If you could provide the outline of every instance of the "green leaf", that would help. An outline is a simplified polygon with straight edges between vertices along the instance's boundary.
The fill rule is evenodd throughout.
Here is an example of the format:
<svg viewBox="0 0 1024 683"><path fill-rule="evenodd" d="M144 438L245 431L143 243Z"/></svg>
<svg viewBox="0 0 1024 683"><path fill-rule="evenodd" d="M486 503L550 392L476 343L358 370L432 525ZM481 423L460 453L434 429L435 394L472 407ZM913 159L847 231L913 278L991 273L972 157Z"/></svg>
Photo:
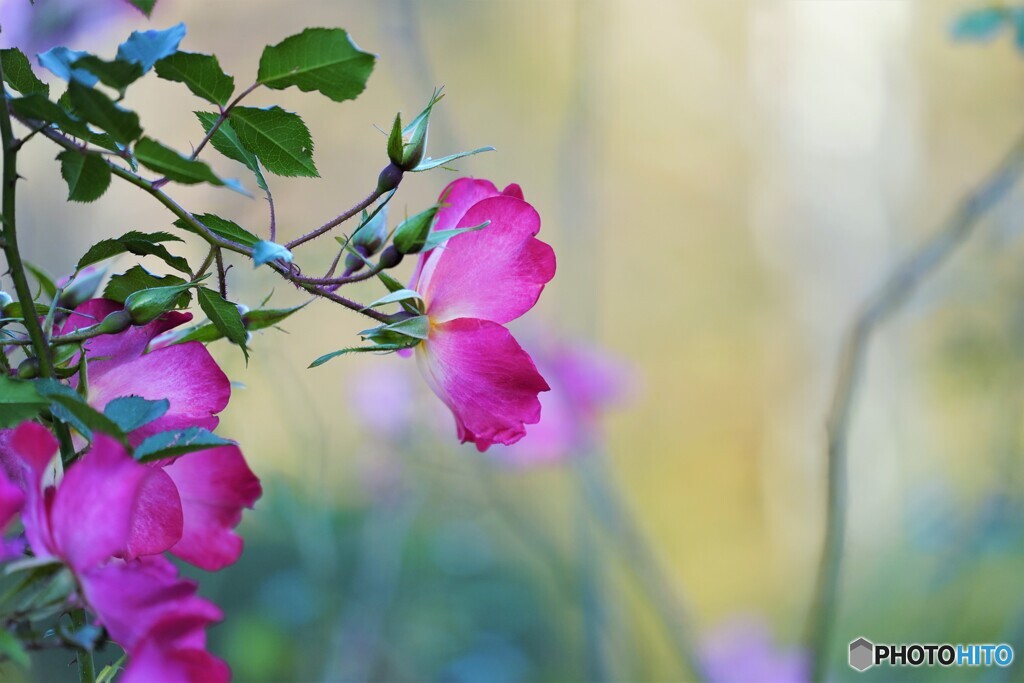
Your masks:
<svg viewBox="0 0 1024 683"><path fill-rule="evenodd" d="M132 231L116 239L106 239L96 243L81 257L75 269L79 271L88 266L118 255L127 252L140 256L154 255L161 259L173 268L187 274L191 274L191 270L186 259L170 254L161 242L183 242L179 237L166 232L146 233Z"/></svg>
<svg viewBox="0 0 1024 683"><path fill-rule="evenodd" d="M311 302L308 301L293 307L280 309L259 309L247 312L242 316L246 329L250 331L258 331L278 324L306 306Z"/></svg>
<svg viewBox="0 0 1024 683"><path fill-rule="evenodd" d="M103 432L122 441L124 437L123 432L113 420L89 406L85 399L72 388L56 380L47 378L34 381L38 394L49 400L51 413L58 419L70 425L91 440L93 431Z"/></svg>
<svg viewBox="0 0 1024 683"><path fill-rule="evenodd" d="M282 245L269 241L258 241L254 248L253 253L254 268L272 261L281 260L287 262L291 262L293 258L292 253Z"/></svg>
<svg viewBox="0 0 1024 683"><path fill-rule="evenodd" d="M248 350L246 346L247 334L240 312L237 305L226 300L218 293L202 286L197 291L200 306L209 319L219 331L232 342L240 347L248 362Z"/></svg>
<svg viewBox="0 0 1024 683"><path fill-rule="evenodd" d="M223 72L216 56L185 52L177 52L156 62L155 69L158 76L166 80L184 83L194 95L221 106L226 105L234 90L234 79Z"/></svg>
<svg viewBox="0 0 1024 683"><path fill-rule="evenodd" d="M111 135L117 142L127 145L142 135L142 131L137 114L120 107L103 93L73 80L69 86L68 95L75 112L85 120Z"/></svg>
<svg viewBox="0 0 1024 683"><path fill-rule="evenodd" d="M38 282L42 291L52 300L57 294L57 287L55 282L51 276L39 267L27 261L23 261L26 269L29 270Z"/></svg>
<svg viewBox="0 0 1024 683"><path fill-rule="evenodd" d="M11 379L0 373L0 429L13 427L23 421L34 418L48 403L37 391L32 383Z"/></svg>
<svg viewBox="0 0 1024 683"><path fill-rule="evenodd" d="M470 227L445 230L434 230L430 232L422 249L425 252L441 246L454 236L468 232L472 232L480 230L488 226L491 221L486 221L478 225Z"/></svg>
<svg viewBox="0 0 1024 683"><path fill-rule="evenodd" d="M399 112L396 116L388 141L387 150L390 160L396 165L401 166L403 159L403 152L404 146L403 131L401 119L401 115Z"/></svg>
<svg viewBox="0 0 1024 683"><path fill-rule="evenodd" d="M126 0L132 5L138 9L144 14L149 17L156 3L156 0Z"/></svg>
<svg viewBox="0 0 1024 683"><path fill-rule="evenodd" d="M123 670L123 666L128 654L122 654L120 658L110 664L106 665L98 674L96 679L96 683L113 683L115 676ZM145 0L127 0L137 5ZM156 0L148 0L151 6Z"/></svg>
<svg viewBox="0 0 1024 683"><path fill-rule="evenodd" d="M391 157L392 162L405 170L414 170L425 157L428 137L430 118L433 108L443 97L441 89L435 89L427 105L421 113L415 117L411 123L402 130L402 141L401 152L398 157ZM393 151L393 147L389 139L389 156Z"/></svg>
<svg viewBox="0 0 1024 683"><path fill-rule="evenodd" d="M258 237L231 221L212 214L195 214L194 218L212 232L220 237L242 244L249 247L254 247L260 241ZM198 234L200 232L181 219L174 221L176 227Z"/></svg>
<svg viewBox="0 0 1024 683"><path fill-rule="evenodd" d="M98 154L67 150L60 153L57 157L61 163L61 174L67 184L69 192L68 199L72 201L88 203L94 201L103 195L109 187L111 179L111 171L109 166L103 158Z"/></svg>
<svg viewBox="0 0 1024 683"><path fill-rule="evenodd" d="M428 157L424 158L416 167L411 170L414 172L421 172L445 165L455 160L485 152L495 151L494 147L487 146L468 151L458 153L435 159Z"/></svg>
<svg viewBox="0 0 1024 683"><path fill-rule="evenodd" d="M353 353L388 353L412 347L408 345L398 344L381 344L373 346L345 348L322 356L313 361L308 367L313 368L317 367L336 357Z"/></svg>
<svg viewBox="0 0 1024 683"><path fill-rule="evenodd" d="M10 103L13 110L20 116L38 121L58 124L63 130L82 124L74 119L59 105L40 93L32 93L23 97L10 99Z"/></svg>
<svg viewBox="0 0 1024 683"><path fill-rule="evenodd" d="M439 206L434 206L403 221L396 229L393 239L394 246L403 254L410 254L417 253L423 249L435 217L440 208Z"/></svg>
<svg viewBox="0 0 1024 683"><path fill-rule="evenodd" d="M416 291L409 289L401 289L384 296L365 306L363 310L369 309L393 303L397 303L405 301L416 300L422 301L421 295Z"/></svg>
<svg viewBox="0 0 1024 683"><path fill-rule="evenodd" d="M186 36L186 27L184 23L180 23L168 29L162 30L133 31L127 40L119 46L116 59L140 64L145 72L152 68L157 61L175 53L181 41Z"/></svg>
<svg viewBox="0 0 1024 683"><path fill-rule="evenodd" d="M126 434L154 421L162 416L169 410L170 404L167 399L149 400L135 395L116 398L109 402L104 409L104 414L120 428Z"/></svg>
<svg viewBox="0 0 1024 683"><path fill-rule="evenodd" d="M29 667L30 663L30 656L25 648L16 636L6 629L0 629L0 655L9 660L18 666L25 668Z"/></svg>
<svg viewBox="0 0 1024 683"><path fill-rule="evenodd" d="M0 49L0 62L2 66L4 81L15 90L25 95L33 93L38 93L45 97L49 96L49 87L34 74L29 61L25 54L16 48Z"/></svg>
<svg viewBox="0 0 1024 683"><path fill-rule="evenodd" d="M380 341L384 343L396 343L403 340L396 339L395 335L407 337L418 340L426 340L429 334L430 324L429 318L425 315L421 315L413 317L406 318L397 322L384 325L362 331L358 334L365 339Z"/></svg>
<svg viewBox="0 0 1024 683"><path fill-rule="evenodd" d="M310 28L273 46L266 47L261 57L258 74L258 82L272 89L281 89L294 86L305 92L317 91L337 102L353 99L363 91L374 66L375 56L360 50L343 29Z"/></svg>
<svg viewBox="0 0 1024 683"><path fill-rule="evenodd" d="M243 147L255 155L267 170L278 175L290 177L300 176L319 177L313 159L313 142L307 127L299 116L275 106L266 109L239 107L231 110L230 121Z"/></svg>
<svg viewBox="0 0 1024 683"><path fill-rule="evenodd" d="M187 283L150 288L136 291L126 298L124 302L125 309L130 313L133 322L138 325L149 323L165 313L179 307L182 293L195 286L196 282L185 282Z"/></svg>
<svg viewBox="0 0 1024 683"><path fill-rule="evenodd" d="M46 123L56 123L64 132L110 150L115 151L119 150L116 143L108 134L94 132L83 122L73 117L60 105L53 102L41 94L34 93L24 97L12 99L10 103L15 112L23 117Z"/></svg>
<svg viewBox="0 0 1024 683"><path fill-rule="evenodd" d="M12 320L19 320L24 318L22 303L15 301L3 307L3 312L7 319ZM36 302L31 305L37 316L46 317L49 313L50 309L50 305Z"/></svg>
<svg viewBox="0 0 1024 683"><path fill-rule="evenodd" d="M188 158L152 139L144 136L136 145L134 152L136 159L143 165L152 170L162 174L172 180L185 184L195 184L205 182L215 185L224 185L224 181L217 177L206 163Z"/></svg>
<svg viewBox="0 0 1024 683"><path fill-rule="evenodd" d="M187 328L177 328L166 340L166 346L194 341L204 343L208 343L222 339L224 335L209 321Z"/></svg>
<svg viewBox="0 0 1024 683"><path fill-rule="evenodd" d="M205 429L194 427L179 430L174 430L157 433L147 438L135 449L134 456L138 462L151 462L164 459L177 457L189 453L227 445L234 445L232 441L220 437Z"/></svg>
<svg viewBox="0 0 1024 683"><path fill-rule="evenodd" d="M94 75L105 85L117 90L123 95L128 86L140 78L144 73L140 64L121 60L105 61L94 55L88 54L73 62L72 67L77 70L84 70Z"/></svg>
<svg viewBox="0 0 1024 683"><path fill-rule="evenodd" d="M378 277L391 293L399 290L404 289L404 285L403 285L388 274L382 272L378 273Z"/></svg>
<svg viewBox="0 0 1024 683"><path fill-rule="evenodd" d="M77 69L72 66L75 62L89 54L85 52L73 50L63 46L59 46L37 55L38 63L61 79L69 82L76 81L90 88L98 82L98 77L90 72L83 69Z"/></svg>
<svg viewBox="0 0 1024 683"><path fill-rule="evenodd" d="M259 162L255 155L243 146L236 133L229 122L225 120L217 129L210 141L214 148L223 155L233 160L240 162L250 169L255 174L259 188L267 191L267 184L260 167ZM217 114L209 112L194 112L207 134L220 118Z"/></svg>
<svg viewBox="0 0 1024 683"><path fill-rule="evenodd" d="M170 275L161 277L154 275L138 264L122 274L111 277L103 293L104 298L110 299L123 304L130 295L138 291L160 287L185 284L185 280L176 276ZM191 294L185 291L179 299L179 304L184 307L191 299Z"/></svg>

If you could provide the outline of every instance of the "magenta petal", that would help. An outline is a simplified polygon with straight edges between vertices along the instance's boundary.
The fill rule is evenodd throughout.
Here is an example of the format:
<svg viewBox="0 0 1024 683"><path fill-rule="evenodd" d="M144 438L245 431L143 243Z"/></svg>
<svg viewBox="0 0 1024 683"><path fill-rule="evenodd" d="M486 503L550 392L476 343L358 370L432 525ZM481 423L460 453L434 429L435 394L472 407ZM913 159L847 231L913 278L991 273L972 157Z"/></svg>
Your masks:
<svg viewBox="0 0 1024 683"><path fill-rule="evenodd" d="M204 346L198 342L189 342L155 350L132 360L110 367L101 377L94 379L90 376L90 403L101 410L112 400L122 396L136 395L151 400L168 399L171 407L163 417L132 434L133 443L157 431L190 426L214 427L218 423L215 414L226 408L230 395L230 382Z"/></svg>
<svg viewBox="0 0 1024 683"><path fill-rule="evenodd" d="M203 639L203 626L222 619L222 613L216 605L196 595L196 583L178 578L178 571L171 562L162 556L149 556L137 560L126 562L115 560L106 565L79 574L79 580L86 600L96 614L98 623L105 626L111 637L131 655L156 625L170 619L182 619L192 621L194 625L189 632L191 639L201 643Z"/></svg>
<svg viewBox="0 0 1024 683"><path fill-rule="evenodd" d="M25 501L25 496L20 486L11 481L4 472L0 469L0 533L21 510Z"/></svg>
<svg viewBox="0 0 1024 683"><path fill-rule="evenodd" d="M172 545L180 535L181 525L180 503L167 495L167 489L150 481L164 476L160 470L134 462L116 441L102 435L96 435L92 448L80 461L68 469L54 496L50 516L54 549L77 573L88 570L112 557L127 554L133 541L148 551L158 552ZM164 513L140 511L138 506L148 502L179 506L177 514L171 510Z"/></svg>
<svg viewBox="0 0 1024 683"><path fill-rule="evenodd" d="M151 683L156 680L165 683L228 683L232 673L226 663L214 657L201 645L195 646L188 643L197 627L205 626L204 620L172 618L163 621L154 626L132 654L124 674L119 680L123 683Z"/></svg>
<svg viewBox="0 0 1024 683"><path fill-rule="evenodd" d="M453 181L441 192L439 198L442 208L438 211L434 226L434 230L445 230L457 227L462 218L472 206L484 199L501 195L494 183L488 180L464 177Z"/></svg>
<svg viewBox="0 0 1024 683"><path fill-rule="evenodd" d="M47 557L55 554L48 518L48 501L54 490L43 491L43 480L58 450L58 441L43 425L27 421L15 429L0 432L0 459L11 481L20 486L25 496L22 518L27 540L37 556Z"/></svg>
<svg viewBox="0 0 1024 683"><path fill-rule="evenodd" d="M494 443L511 444L525 436L525 425L539 422L541 409L538 394L549 389L530 357L519 345L508 330L493 322L476 319L456 319L432 327L428 340L417 347L417 358L430 386L452 411L455 417L459 438L464 442L473 441L481 452Z"/></svg>
<svg viewBox="0 0 1024 683"><path fill-rule="evenodd" d="M464 177L451 182L442 192L439 198L442 208L438 211L433 228L435 230L446 230L455 228L469 209L475 204L485 199L503 194L523 199L522 189L513 183L500 192L491 181ZM426 260L433 251L428 251L420 254L411 282L411 288L415 289Z"/></svg>
<svg viewBox="0 0 1024 683"><path fill-rule="evenodd" d="M157 468L147 468L151 471L140 486L134 512L132 516L128 542L124 558L131 559L141 556L159 554L175 545L182 537L184 523L183 504L174 483L166 473Z"/></svg>
<svg viewBox="0 0 1024 683"><path fill-rule="evenodd" d="M192 314L185 312L170 312L143 326L134 326L116 334L98 336L85 343L87 357L94 359L89 366L90 380L95 380L112 368L141 356L153 338L168 330L181 325L191 320ZM65 334L101 322L108 314L123 309L122 304L108 299L92 299L78 306L61 327L60 333Z"/></svg>
<svg viewBox="0 0 1024 683"><path fill-rule="evenodd" d="M424 297L431 321L442 322L459 318L476 318L504 323L518 318L535 304L545 285L554 275L556 266L554 253L550 246L534 237L540 230L540 217L529 203L509 196L500 196L479 201L460 220L459 227L471 227L490 220L488 228L455 236L433 253L424 266L418 290Z"/></svg>
<svg viewBox="0 0 1024 683"><path fill-rule="evenodd" d="M251 508L262 493L260 482L249 468L239 448L235 446L226 446L181 456L164 469L174 482L180 494L184 516L183 536L171 550L177 556L203 569L216 571L236 561L242 552L243 539L232 531L240 522L243 508Z"/></svg>
<svg viewBox="0 0 1024 683"><path fill-rule="evenodd" d="M34 422L24 422L14 429L0 431L0 459L11 480L22 487L26 492L39 489L44 475L58 450L58 441L44 426Z"/></svg>

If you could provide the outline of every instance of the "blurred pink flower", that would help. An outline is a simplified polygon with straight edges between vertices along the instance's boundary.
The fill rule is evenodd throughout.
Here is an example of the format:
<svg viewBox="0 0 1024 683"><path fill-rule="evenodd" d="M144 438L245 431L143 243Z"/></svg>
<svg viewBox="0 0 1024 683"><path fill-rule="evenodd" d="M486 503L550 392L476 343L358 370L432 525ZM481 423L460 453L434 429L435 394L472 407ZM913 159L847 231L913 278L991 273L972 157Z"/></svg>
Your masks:
<svg viewBox="0 0 1024 683"><path fill-rule="evenodd" d="M154 337L191 319L191 314L171 312L146 325L129 328L120 333L95 337L85 343L88 366L88 401L100 411L113 399L125 396L139 396L152 400L167 399L171 407L162 417L132 432L128 439L134 446L155 432L192 427L215 429L219 421L217 414L226 407L230 394L230 382L202 343L190 342L146 351ZM203 569L216 571L236 561L243 550L243 540L233 530L241 521L242 508L252 508L262 491L259 481L249 468L239 447L224 446L190 454L159 463L180 494L184 525L180 540L170 549L173 554ZM93 299L80 305L63 325L62 334L92 325L122 308L120 303L103 299Z"/></svg>
<svg viewBox="0 0 1024 683"><path fill-rule="evenodd" d="M398 436L410 429L413 421L414 407L414 390L407 367L397 364L375 364L372 368L354 373L348 379L350 409L361 426L379 436Z"/></svg>
<svg viewBox="0 0 1024 683"><path fill-rule="evenodd" d="M501 192L489 181L464 178L454 181L440 196L445 205L437 215L435 230L474 226L490 221L486 228L454 236L444 245L420 256L411 286L422 296L430 322L429 338L416 347L416 359L430 387L454 413L459 440L474 443L481 452L496 443L511 444L525 436L525 425L539 422L541 407L537 394L550 389L528 355L503 325L530 311L555 272L555 255L550 246L534 237L540 231L540 215L524 200L519 186L511 185Z"/></svg>
<svg viewBox="0 0 1024 683"><path fill-rule="evenodd" d="M32 59L34 55L59 45L65 45L96 31L123 16L138 12L125 0L0 0L0 24L3 28L0 38L0 44L4 47L18 47Z"/></svg>
<svg viewBox="0 0 1024 683"><path fill-rule="evenodd" d="M631 385L630 373L625 363L598 348L541 341L530 347L538 367L551 386L551 391L540 396L544 419L516 444L495 448L494 455L499 462L514 466L530 466L559 461L581 452L591 444L600 432L600 417L605 410L625 400Z"/></svg>
<svg viewBox="0 0 1024 683"><path fill-rule="evenodd" d="M52 462L57 452L57 441L45 427L29 421L4 435L0 457L10 478L19 483L24 496L22 519L29 545L36 557L57 559L73 571L81 597L115 641L123 647L130 657L127 676L139 680L156 680L144 676L154 648L174 660L184 648L192 659L205 662L187 681L219 681L229 679L228 666L205 653L205 626L222 619L221 611L212 603L195 595L196 583L180 579L176 568L160 554L178 541L182 530L182 511L174 485L162 469L136 463L115 440L97 434L90 451L72 466L58 484L49 483ZM133 661L137 651L141 654L142 674ZM167 632L171 624L176 625L172 638Z"/></svg>
<svg viewBox="0 0 1024 683"><path fill-rule="evenodd" d="M784 649L774 642L769 629L762 620L746 617L732 620L718 627L704 641L701 656L701 660L705 676L709 683L747 683L754 681L761 683L807 683L809 679L809 662L804 652L794 648Z"/></svg>

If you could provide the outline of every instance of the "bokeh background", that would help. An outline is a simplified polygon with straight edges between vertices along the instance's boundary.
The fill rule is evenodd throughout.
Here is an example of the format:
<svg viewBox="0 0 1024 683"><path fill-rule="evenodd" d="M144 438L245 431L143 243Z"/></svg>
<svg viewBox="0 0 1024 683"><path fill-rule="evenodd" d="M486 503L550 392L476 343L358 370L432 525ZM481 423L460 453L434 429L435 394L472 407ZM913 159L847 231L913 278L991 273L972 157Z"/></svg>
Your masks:
<svg viewBox="0 0 1024 683"><path fill-rule="evenodd" d="M324 301L256 338L248 368L234 348L210 347L237 384L221 430L239 441L265 486L265 498L244 522L247 551L236 567L202 579L205 593L224 606L228 617L212 634L213 649L230 661L238 681L475 681L688 680L679 645L736 663L720 680L800 680L800 650L823 531L826 419L841 341L859 305L907 252L930 234L1024 130L1024 67L1011 39L969 46L950 40L950 21L973 4L959 1L481 0L159 0L151 22L127 12L74 36L69 46L109 54L129 30L187 22L186 50L214 53L242 87L254 76L261 48L309 26L340 26L380 58L365 95L342 105L295 91L254 94L253 104L279 103L302 114L314 136L320 180L271 179L282 239L297 236L365 196L386 160L383 134L396 112L418 112L436 85L446 86L430 135L433 155L490 144L498 151L459 162L460 172L522 185L559 257L559 273L534 311L515 328L528 348L601 349L616 378L603 419L560 457L532 467L456 445L450 417L420 381L413 363L392 356L342 358L308 371L312 358L352 343L363 321ZM1014 192L873 341L854 415L850 447L850 526L835 649L834 680L1013 680L1015 670L886 670L857 675L845 665L845 644L861 634L876 642L1011 642L1024 658L1024 504L1021 469L1024 350L1023 196ZM133 188L117 185L96 205L65 205L54 149L41 140L23 154L22 241L28 259L62 275L92 241L131 230L168 229L171 217ZM127 100L158 139L184 150L202 138L186 89L151 77L134 87ZM174 188L185 207L234 219L256 233L266 228L266 203L224 191ZM280 307L303 300L270 274L240 264L229 272L236 298L253 307L269 294ZM409 178L392 204L392 219L425 208L455 175L439 170ZM332 250L307 247L300 258L311 272L327 266ZM58 676L67 663L41 657L29 677ZM222 175L239 175L239 167L211 153L207 158ZM360 285L352 296L372 300L378 289ZM765 669L741 668L757 657L770 662ZM182 249L201 260L201 244Z"/></svg>

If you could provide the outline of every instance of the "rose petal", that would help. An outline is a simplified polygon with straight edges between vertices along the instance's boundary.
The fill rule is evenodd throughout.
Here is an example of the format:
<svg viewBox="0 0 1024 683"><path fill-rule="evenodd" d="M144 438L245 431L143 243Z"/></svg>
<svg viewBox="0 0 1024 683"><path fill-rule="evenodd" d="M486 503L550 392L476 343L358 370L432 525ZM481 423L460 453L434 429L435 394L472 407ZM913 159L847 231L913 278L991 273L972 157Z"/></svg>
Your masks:
<svg viewBox="0 0 1024 683"><path fill-rule="evenodd" d="M140 486L134 512L132 516L128 542L124 558L131 559L141 556L158 554L170 548L178 542L182 536L184 527L183 504L174 483L166 473L157 468L147 468L152 470Z"/></svg>
<svg viewBox="0 0 1024 683"><path fill-rule="evenodd" d="M192 620L191 638L202 641L202 627L222 619L222 613L216 605L196 595L197 583L179 578L177 570L171 562L162 556L150 556L128 562L117 560L78 574L85 598L97 616L97 622L105 627L113 640L131 654L156 625L170 619Z"/></svg>
<svg viewBox="0 0 1024 683"><path fill-rule="evenodd" d="M491 181L464 177L451 182L443 191L438 198L443 207L438 211L433 228L435 230L446 230L455 228L469 209L475 204L484 199L505 194L523 199L521 188L517 185L510 185L500 193ZM412 278L410 288L415 289L426 260L435 250L421 252Z"/></svg>
<svg viewBox="0 0 1024 683"><path fill-rule="evenodd" d="M550 246L534 237L540 230L540 216L528 203L512 197L503 196L486 199L475 204L459 222L459 227L470 227L490 220L489 227L455 236L427 260L420 278L418 291L424 296L427 312L433 322L442 322L459 318L477 318L502 323L514 320L533 307L547 282L554 276L556 266L554 253Z"/></svg>
<svg viewBox="0 0 1024 683"><path fill-rule="evenodd" d="M181 456L165 467L165 471L174 482L180 494L184 516L184 529L182 537L170 552L202 569L216 571L236 561L242 552L243 540L233 530L240 522L243 508L251 508L262 493L260 482L249 468L239 448L235 446L224 446Z"/></svg>
<svg viewBox="0 0 1024 683"><path fill-rule="evenodd" d="M432 389L453 412L459 437L463 443L471 441L483 452L493 443L511 444L525 436L525 425L539 422L541 409L537 393L550 389L530 357L503 326L489 321L474 319L458 319L432 326L428 340L417 347L417 360Z"/></svg>
<svg viewBox="0 0 1024 683"><path fill-rule="evenodd" d="M44 492L43 485L58 449L58 441L43 425L28 421L14 429L0 433L0 458L10 480L21 488L25 496L22 518L27 540L38 557L50 557L55 553L48 518L48 494Z"/></svg>
<svg viewBox="0 0 1024 683"><path fill-rule="evenodd" d="M133 652L123 676L119 680L123 683L150 683L157 680L163 683L228 683L232 673L226 663L214 657L204 649L204 645L189 645L197 629L205 628L206 622L202 619L168 618L156 624Z"/></svg>
<svg viewBox="0 0 1024 683"><path fill-rule="evenodd" d="M155 350L132 360L111 366L101 377L94 379L90 376L90 404L101 410L112 400L121 396L136 395L151 400L168 399L171 407L164 416L132 433L132 442L136 444L146 436L164 430L195 426L211 429L218 423L215 414L226 408L230 395L230 382L204 346L198 342L189 342Z"/></svg>
<svg viewBox="0 0 1024 683"><path fill-rule="evenodd" d="M25 501L25 496L21 487L9 479L7 475L0 469L0 532L2 532L16 515L21 511Z"/></svg>
<svg viewBox="0 0 1024 683"><path fill-rule="evenodd" d="M85 342L87 357L92 360L89 365L89 379L94 381L111 369L141 356L153 338L168 330L192 320L191 312L168 312L147 325L130 327L117 334L100 335ZM78 306L60 328L60 334L65 334L99 323L108 315L123 308L123 304L107 299L92 299Z"/></svg>
<svg viewBox="0 0 1024 683"><path fill-rule="evenodd" d="M168 494L167 486L151 481L166 476L158 469L139 464L132 460L117 442L102 435L96 435L92 448L81 460L68 469L54 496L49 518L53 544L52 551L64 559L78 573L88 570L112 557L129 554L133 541L141 549L158 552L171 546L181 537L180 503ZM148 502L171 506L166 511L140 510L140 505Z"/></svg>

